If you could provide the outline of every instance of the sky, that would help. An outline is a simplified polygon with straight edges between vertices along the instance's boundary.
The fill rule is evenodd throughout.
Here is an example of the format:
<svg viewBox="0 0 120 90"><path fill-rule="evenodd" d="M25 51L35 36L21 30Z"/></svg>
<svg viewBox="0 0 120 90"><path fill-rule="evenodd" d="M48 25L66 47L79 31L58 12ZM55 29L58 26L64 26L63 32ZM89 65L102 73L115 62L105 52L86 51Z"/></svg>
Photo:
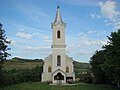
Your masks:
<svg viewBox="0 0 120 90"><path fill-rule="evenodd" d="M62 19L66 24L66 30L65 28L66 37L65 35L66 41L66 54L71 57L75 60L81 62L89 62L90 58L94 54L96 50L101 50L103 45L107 44L108 38L107 40L107 36L110 36L111 32L113 32L117 31L120 27L120 0L58 0L7 0L0 0L0 23L4 24L3 25L4 30L5 29L8 40L11 40L11 44L8 46L12 49L8 52L12 55L8 58L18 57L32 59L43 59L53 52L51 50L52 38L52 34L51 23L54 22L58 3L60 6L60 8Z"/></svg>

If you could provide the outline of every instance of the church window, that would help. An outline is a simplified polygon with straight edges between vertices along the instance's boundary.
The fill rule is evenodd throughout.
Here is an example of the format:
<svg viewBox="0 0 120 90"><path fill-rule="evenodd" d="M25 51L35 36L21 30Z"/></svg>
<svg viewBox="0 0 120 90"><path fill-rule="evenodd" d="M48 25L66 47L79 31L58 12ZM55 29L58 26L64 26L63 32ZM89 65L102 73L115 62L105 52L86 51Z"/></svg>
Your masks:
<svg viewBox="0 0 120 90"><path fill-rule="evenodd" d="M69 73L69 67L67 65L66 69L66 73Z"/></svg>
<svg viewBox="0 0 120 90"><path fill-rule="evenodd" d="M57 31L57 38L60 38L60 31Z"/></svg>
<svg viewBox="0 0 120 90"><path fill-rule="evenodd" d="M51 70L51 66L48 67L48 71L50 74Z"/></svg>
<svg viewBox="0 0 120 90"><path fill-rule="evenodd" d="M59 54L57 57L57 66L61 66L61 56Z"/></svg>

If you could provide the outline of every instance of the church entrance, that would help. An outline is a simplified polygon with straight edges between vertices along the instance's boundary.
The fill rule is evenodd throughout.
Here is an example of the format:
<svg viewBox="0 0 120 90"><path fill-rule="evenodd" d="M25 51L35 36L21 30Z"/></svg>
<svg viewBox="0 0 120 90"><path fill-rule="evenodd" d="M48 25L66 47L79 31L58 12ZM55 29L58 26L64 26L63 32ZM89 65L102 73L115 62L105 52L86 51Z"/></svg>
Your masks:
<svg viewBox="0 0 120 90"><path fill-rule="evenodd" d="M54 80L57 80L57 83L60 84L62 83L62 80L64 80L64 76L59 72L60 73L56 73L58 74L54 76Z"/></svg>
<svg viewBox="0 0 120 90"><path fill-rule="evenodd" d="M56 73L58 74L54 76L54 80L64 80L64 76L59 72L60 73Z"/></svg>

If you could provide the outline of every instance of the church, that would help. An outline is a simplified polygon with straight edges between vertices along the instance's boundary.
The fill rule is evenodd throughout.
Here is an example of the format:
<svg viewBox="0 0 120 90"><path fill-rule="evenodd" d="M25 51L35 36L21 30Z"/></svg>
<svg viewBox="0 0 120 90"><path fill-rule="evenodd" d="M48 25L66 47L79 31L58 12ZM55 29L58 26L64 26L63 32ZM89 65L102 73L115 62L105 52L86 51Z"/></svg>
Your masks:
<svg viewBox="0 0 120 90"><path fill-rule="evenodd" d="M52 50L52 54L45 58L44 61L43 69L42 78L42 82L51 82L55 84L61 83L61 84L65 83L74 82L75 80L75 76L73 63L73 59L70 57L66 55L65 51L66 47L65 40L65 29L66 25L62 20L61 14L60 12L60 8L58 5L57 10L55 20L52 24L51 22L52 34L52 44L51 46Z"/></svg>

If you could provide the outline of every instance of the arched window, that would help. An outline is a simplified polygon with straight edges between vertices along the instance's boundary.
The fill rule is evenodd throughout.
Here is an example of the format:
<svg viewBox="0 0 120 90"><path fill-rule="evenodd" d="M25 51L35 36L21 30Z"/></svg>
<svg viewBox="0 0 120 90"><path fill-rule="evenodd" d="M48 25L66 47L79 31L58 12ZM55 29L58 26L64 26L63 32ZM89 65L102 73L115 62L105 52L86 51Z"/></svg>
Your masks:
<svg viewBox="0 0 120 90"><path fill-rule="evenodd" d="M60 31L57 31L57 38L60 38Z"/></svg>
<svg viewBox="0 0 120 90"><path fill-rule="evenodd" d="M59 54L57 57L57 66L61 66L61 56Z"/></svg>
<svg viewBox="0 0 120 90"><path fill-rule="evenodd" d="M66 69L66 73L69 73L69 67L67 65Z"/></svg>
<svg viewBox="0 0 120 90"><path fill-rule="evenodd" d="M51 70L51 66L48 67L48 71L50 74Z"/></svg>

